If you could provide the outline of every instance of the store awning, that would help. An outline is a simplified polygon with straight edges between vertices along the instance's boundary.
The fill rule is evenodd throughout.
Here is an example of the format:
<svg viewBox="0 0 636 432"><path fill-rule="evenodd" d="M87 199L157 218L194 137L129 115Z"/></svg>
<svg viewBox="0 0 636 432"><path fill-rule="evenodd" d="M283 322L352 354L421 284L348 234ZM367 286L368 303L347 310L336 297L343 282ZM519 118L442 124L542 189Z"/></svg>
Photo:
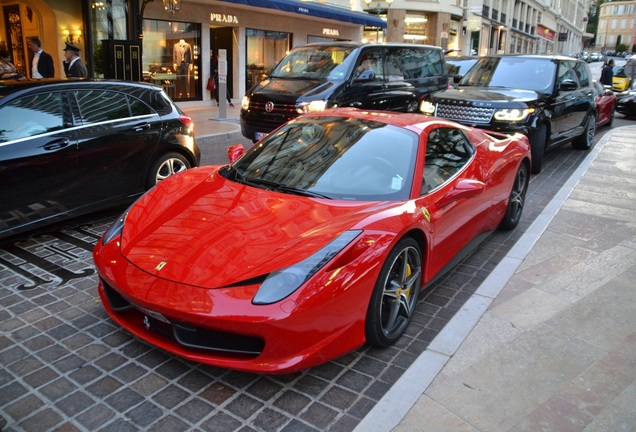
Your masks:
<svg viewBox="0 0 636 432"><path fill-rule="evenodd" d="M295 13L305 16L316 17L374 27L387 28L386 22L380 18L363 12L357 12L325 6L319 4L292 0L220 0L226 2L245 5Z"/></svg>

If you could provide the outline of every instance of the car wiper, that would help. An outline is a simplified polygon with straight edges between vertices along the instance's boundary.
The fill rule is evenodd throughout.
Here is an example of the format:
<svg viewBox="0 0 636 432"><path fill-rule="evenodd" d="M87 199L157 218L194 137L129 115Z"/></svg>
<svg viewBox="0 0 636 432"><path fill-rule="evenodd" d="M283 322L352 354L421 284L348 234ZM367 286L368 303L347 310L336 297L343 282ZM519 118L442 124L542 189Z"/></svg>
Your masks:
<svg viewBox="0 0 636 432"><path fill-rule="evenodd" d="M266 186L270 190L274 190L282 192L286 192L298 195L317 198L332 199L332 198L322 194L304 189L286 185L276 182L264 179L254 178L248 177L250 178L244 178L244 182L256 186Z"/></svg>
<svg viewBox="0 0 636 432"><path fill-rule="evenodd" d="M281 186L282 186L280 183L268 180L258 178L250 177L244 177L241 179L245 182L243 183L249 184L253 186L265 186L269 189L277 189Z"/></svg>
<svg viewBox="0 0 636 432"><path fill-rule="evenodd" d="M304 196L318 198L328 199L332 199L332 198L323 194L307 190L307 189L298 188L284 185L281 185L278 190Z"/></svg>

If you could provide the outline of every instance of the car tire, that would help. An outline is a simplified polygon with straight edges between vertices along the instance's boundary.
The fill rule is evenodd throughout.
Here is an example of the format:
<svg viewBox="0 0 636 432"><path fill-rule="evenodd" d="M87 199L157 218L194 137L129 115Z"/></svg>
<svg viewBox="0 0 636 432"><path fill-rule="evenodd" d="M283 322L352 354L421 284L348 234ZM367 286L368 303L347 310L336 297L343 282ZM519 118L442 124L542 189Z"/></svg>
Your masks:
<svg viewBox="0 0 636 432"><path fill-rule="evenodd" d="M417 112L419 107L419 105L417 101L416 100L412 100L407 102L407 108L406 112L410 113Z"/></svg>
<svg viewBox="0 0 636 432"><path fill-rule="evenodd" d="M509 198L506 212L499 226L500 230L512 230L517 226L521 218L525 203L529 180L529 170L526 162L522 162L516 173Z"/></svg>
<svg viewBox="0 0 636 432"><path fill-rule="evenodd" d="M531 142L532 171L533 174L537 174L541 172L543 163L543 160L546 148L548 131L547 126L543 124L539 126L539 127Z"/></svg>
<svg viewBox="0 0 636 432"><path fill-rule="evenodd" d="M366 340L369 344L382 347L390 346L398 340L405 332L414 314L421 285L422 273L422 254L419 244L412 238L406 237L401 239L391 251L383 265L372 295L367 313L365 327Z"/></svg>
<svg viewBox="0 0 636 432"><path fill-rule="evenodd" d="M595 115L592 113L587 116L585 128L583 133L572 141L572 148L579 150L589 150L593 146L596 129Z"/></svg>
<svg viewBox="0 0 636 432"><path fill-rule="evenodd" d="M191 168L191 164L185 156L175 152L169 152L158 158L152 166L147 179L146 189L152 188L162 180L174 174L185 170Z"/></svg>

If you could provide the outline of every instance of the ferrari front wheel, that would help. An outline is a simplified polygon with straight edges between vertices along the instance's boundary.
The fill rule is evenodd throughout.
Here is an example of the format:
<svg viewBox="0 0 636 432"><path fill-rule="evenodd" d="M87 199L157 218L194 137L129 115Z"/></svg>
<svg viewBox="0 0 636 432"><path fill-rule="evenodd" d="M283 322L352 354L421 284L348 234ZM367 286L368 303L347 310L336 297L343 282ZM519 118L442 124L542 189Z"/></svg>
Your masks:
<svg viewBox="0 0 636 432"><path fill-rule="evenodd" d="M390 253L383 265L372 295L367 313L365 329L367 342L376 346L386 347L393 344L403 335L411 320L416 306L422 279L422 253L419 245L414 239L407 237L400 240Z"/></svg>

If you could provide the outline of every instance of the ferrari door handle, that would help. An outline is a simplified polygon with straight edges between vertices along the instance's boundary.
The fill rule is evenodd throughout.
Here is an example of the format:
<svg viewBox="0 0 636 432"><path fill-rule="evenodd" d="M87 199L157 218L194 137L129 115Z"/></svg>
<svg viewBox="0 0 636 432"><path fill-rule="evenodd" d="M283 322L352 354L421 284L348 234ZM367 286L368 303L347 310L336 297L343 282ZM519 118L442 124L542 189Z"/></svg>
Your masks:
<svg viewBox="0 0 636 432"><path fill-rule="evenodd" d="M49 143L43 146L44 150L51 151L59 150L60 149L65 147L69 145L69 141L67 138L63 138Z"/></svg>

